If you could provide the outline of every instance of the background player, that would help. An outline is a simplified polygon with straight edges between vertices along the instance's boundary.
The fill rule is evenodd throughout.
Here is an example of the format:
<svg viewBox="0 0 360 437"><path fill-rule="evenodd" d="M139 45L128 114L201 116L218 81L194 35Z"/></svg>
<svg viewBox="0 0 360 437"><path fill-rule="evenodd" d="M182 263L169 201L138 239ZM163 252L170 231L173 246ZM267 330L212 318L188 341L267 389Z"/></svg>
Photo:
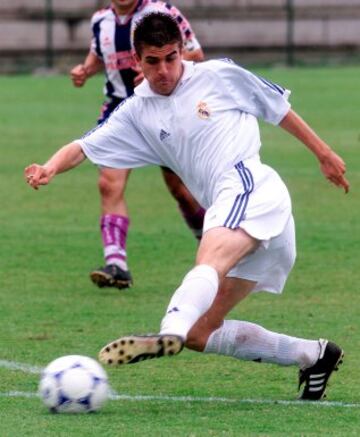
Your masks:
<svg viewBox="0 0 360 437"><path fill-rule="evenodd" d="M99 11L94 14L91 21L93 35L90 50L83 64L78 65L71 70L71 76L73 83L77 88L83 86L88 78L105 69L105 83L104 92L107 98L102 108L102 113L98 121L100 123L107 119L114 109L125 99L133 94L134 87L142 81L143 75L133 56L131 37L135 23L139 21L144 15L152 11L162 11L169 14L176 19L182 34L184 48L183 55L186 60L203 61L203 52L189 23L177 8L161 1L139 0L113 0L110 7ZM128 211L124 196L126 185L130 170L100 167L98 184L101 200L101 214L100 225L104 250L105 266L95 270L90 274L91 280L100 287L109 286L124 288L131 286L132 279L127 262L126 244L129 224ZM177 175L168 168L161 167L162 173L168 189L177 201L182 214L188 225L198 239L200 239L202 230L204 211L190 193Z"/></svg>

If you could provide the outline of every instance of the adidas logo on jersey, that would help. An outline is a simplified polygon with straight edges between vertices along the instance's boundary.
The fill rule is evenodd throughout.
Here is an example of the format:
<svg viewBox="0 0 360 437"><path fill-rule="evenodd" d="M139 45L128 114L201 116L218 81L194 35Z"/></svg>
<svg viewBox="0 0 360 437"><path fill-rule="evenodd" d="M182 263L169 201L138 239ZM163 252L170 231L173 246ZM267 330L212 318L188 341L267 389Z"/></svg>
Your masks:
<svg viewBox="0 0 360 437"><path fill-rule="evenodd" d="M165 131L166 130L161 129L160 134L160 140L163 141L169 137L170 135L171 134Z"/></svg>

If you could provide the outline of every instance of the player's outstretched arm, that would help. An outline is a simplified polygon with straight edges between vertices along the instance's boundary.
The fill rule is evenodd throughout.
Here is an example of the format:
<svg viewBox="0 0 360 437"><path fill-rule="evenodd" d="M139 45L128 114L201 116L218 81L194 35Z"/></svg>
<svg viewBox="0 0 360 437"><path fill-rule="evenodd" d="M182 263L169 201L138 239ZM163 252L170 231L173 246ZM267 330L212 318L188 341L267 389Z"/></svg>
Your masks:
<svg viewBox="0 0 360 437"><path fill-rule="evenodd" d="M334 184L339 187L342 187L346 193L349 191L349 183L344 175L346 171L346 166L342 158L335 153L310 127L295 111L290 110L279 125L288 132L297 138L311 150L315 154L319 161L321 170L325 177Z"/></svg>
<svg viewBox="0 0 360 437"><path fill-rule="evenodd" d="M70 143L57 151L44 165L32 164L25 168L24 173L26 181L30 186L37 190L42 185L48 185L55 175L66 171L79 165L85 158L83 151L78 143Z"/></svg>

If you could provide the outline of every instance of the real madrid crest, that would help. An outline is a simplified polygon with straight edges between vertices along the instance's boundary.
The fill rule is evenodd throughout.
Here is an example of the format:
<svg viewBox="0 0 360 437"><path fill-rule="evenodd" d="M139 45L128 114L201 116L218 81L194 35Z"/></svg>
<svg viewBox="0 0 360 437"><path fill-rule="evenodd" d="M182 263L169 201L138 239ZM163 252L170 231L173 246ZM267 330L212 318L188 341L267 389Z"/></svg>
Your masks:
<svg viewBox="0 0 360 437"><path fill-rule="evenodd" d="M200 101L197 105L197 113L200 119L207 119L210 117L211 113L209 108L206 102L202 101Z"/></svg>

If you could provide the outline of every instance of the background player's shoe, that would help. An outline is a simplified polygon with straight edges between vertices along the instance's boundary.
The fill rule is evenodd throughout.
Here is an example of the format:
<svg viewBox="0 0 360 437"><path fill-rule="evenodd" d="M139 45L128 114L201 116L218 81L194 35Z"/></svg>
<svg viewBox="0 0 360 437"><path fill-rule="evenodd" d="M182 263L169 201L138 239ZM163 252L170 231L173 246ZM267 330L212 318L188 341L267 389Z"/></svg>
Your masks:
<svg viewBox="0 0 360 437"><path fill-rule="evenodd" d="M106 345L99 353L99 361L107 365L116 366L124 364L130 364L149 359L158 358L164 356L169 356L178 354L183 349L184 343L181 337L174 335L169 335L164 335L129 336L120 338Z"/></svg>
<svg viewBox="0 0 360 437"><path fill-rule="evenodd" d="M339 366L342 362L344 354L342 349L334 343L328 341L320 338L319 342L321 350L320 353L319 358L313 366L299 372L299 389L304 382L305 384L304 390L298 398L304 400L314 400L312 401L321 400L324 396L327 383L333 371L337 371Z"/></svg>
<svg viewBox="0 0 360 437"><path fill-rule="evenodd" d="M95 270L90 273L90 277L93 283L95 283L99 288L106 287L115 287L120 289L127 288L131 287L133 282L132 277L130 271L123 270L118 265L110 264Z"/></svg>

